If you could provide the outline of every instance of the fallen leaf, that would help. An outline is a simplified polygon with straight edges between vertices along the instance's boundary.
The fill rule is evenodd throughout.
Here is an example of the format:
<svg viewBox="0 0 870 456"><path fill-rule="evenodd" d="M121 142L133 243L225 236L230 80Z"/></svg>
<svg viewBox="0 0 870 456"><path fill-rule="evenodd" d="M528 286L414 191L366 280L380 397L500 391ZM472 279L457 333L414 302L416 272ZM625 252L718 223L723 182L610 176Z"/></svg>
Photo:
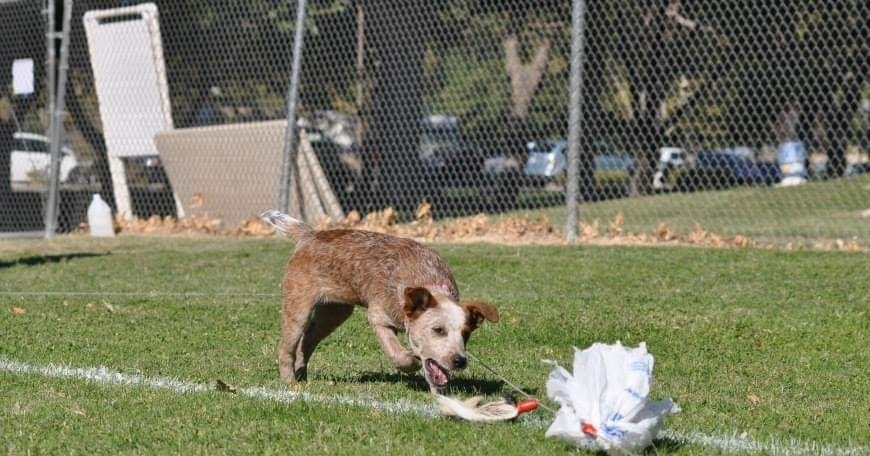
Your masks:
<svg viewBox="0 0 870 456"><path fill-rule="evenodd" d="M237 393L237 390L235 386L218 379L215 386L215 390L221 392Z"/></svg>
<svg viewBox="0 0 870 456"><path fill-rule="evenodd" d="M26 313L28 311L24 308L20 307L13 307L11 310L12 313L18 315L22 315Z"/></svg>
<svg viewBox="0 0 870 456"><path fill-rule="evenodd" d="M195 193L191 198L189 204L191 208L201 208L204 203L204 196L200 193Z"/></svg>
<svg viewBox="0 0 870 456"><path fill-rule="evenodd" d="M760 400L758 396L754 394L750 394L747 396L747 400L753 405L758 405L760 402Z"/></svg>

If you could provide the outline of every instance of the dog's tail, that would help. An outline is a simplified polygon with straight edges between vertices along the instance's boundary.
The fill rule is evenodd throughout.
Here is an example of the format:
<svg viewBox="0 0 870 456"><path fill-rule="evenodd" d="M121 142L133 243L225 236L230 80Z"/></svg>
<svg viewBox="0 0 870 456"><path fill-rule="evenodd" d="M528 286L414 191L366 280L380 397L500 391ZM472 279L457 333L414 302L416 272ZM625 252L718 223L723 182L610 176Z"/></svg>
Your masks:
<svg viewBox="0 0 870 456"><path fill-rule="evenodd" d="M299 240L309 235L314 232L313 228L305 222L292 217L276 210L270 210L261 214L261 219L271 225L278 231L284 234L294 240Z"/></svg>

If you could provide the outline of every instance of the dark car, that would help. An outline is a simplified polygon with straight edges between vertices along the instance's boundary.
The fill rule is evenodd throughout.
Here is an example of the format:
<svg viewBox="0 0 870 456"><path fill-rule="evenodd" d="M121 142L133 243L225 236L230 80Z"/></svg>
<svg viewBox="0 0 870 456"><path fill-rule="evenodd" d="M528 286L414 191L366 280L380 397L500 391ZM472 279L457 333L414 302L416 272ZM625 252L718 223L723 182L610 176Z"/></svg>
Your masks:
<svg viewBox="0 0 870 456"><path fill-rule="evenodd" d="M848 166L846 172L846 176L854 176L866 173L870 173L870 162L863 162L861 163L854 163Z"/></svg>
<svg viewBox="0 0 870 456"><path fill-rule="evenodd" d="M725 189L737 186L766 186L775 184L782 179L781 171L776 163L766 162L754 162L750 158L727 151L702 151L697 154L694 168L680 176L677 186L682 190L687 191L707 189Z"/></svg>
<svg viewBox="0 0 870 456"><path fill-rule="evenodd" d="M486 169L486 158L480 150L472 144L464 140L457 117L447 115L432 115L422 119L420 143L418 153L428 183L434 188L441 189L473 188L487 184L488 178L485 173Z"/></svg>

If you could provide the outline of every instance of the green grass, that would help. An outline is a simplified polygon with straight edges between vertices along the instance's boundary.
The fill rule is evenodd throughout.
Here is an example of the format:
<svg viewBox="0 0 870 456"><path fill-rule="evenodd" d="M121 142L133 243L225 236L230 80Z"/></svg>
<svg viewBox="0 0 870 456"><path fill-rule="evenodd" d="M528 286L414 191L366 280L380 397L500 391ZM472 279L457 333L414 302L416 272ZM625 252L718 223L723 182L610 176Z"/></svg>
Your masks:
<svg viewBox="0 0 870 456"><path fill-rule="evenodd" d="M633 198L624 198L580 205L580 219L589 224L598 220L603 230L619 211L624 215L624 229L630 233L648 233L654 231L658 223L664 223L679 233L688 234L698 225L709 231L728 236L745 235L760 241L781 244L795 240L812 242L824 239L840 239L849 240L856 236L865 246L870 238L870 219L860 213L870 208L870 174L841 179L812 182L796 187L771 187L737 188L725 191L711 191L683 194L670 194ZM564 207L556 207L545 211L555 226L564 227Z"/></svg>
<svg viewBox="0 0 870 456"><path fill-rule="evenodd" d="M472 337L470 350L513 382L542 396L548 370L539 360L552 358L570 366L572 347L619 340L631 346L645 340L656 361L652 398L673 397L684 411L667 419L667 428L681 434L733 435L746 432L749 439L868 449L869 443L870 353L870 256L864 253L688 248L434 246L449 260L465 297L488 300L500 307L502 322L485 326ZM219 379L240 387L282 388L276 370L280 273L293 246L279 239L154 238L124 237L99 243L78 236L50 241L5 241L0 244L0 357L36 365L102 366L125 373L210 384ZM130 386L117 386L0 371L0 450L10 454L51 453L376 454L561 454L567 446L544 435L531 416L514 423L482 425L317 402L282 403L217 392L184 394ZM313 394L432 404L418 376L394 374L359 311L318 349L310 367L310 380L298 389ZM492 399L507 391L493 375L475 364L458 376L451 393L464 397L481 392ZM658 441L658 454L707 454L715 451L707 446ZM550 413L540 409L534 414L549 424Z"/></svg>

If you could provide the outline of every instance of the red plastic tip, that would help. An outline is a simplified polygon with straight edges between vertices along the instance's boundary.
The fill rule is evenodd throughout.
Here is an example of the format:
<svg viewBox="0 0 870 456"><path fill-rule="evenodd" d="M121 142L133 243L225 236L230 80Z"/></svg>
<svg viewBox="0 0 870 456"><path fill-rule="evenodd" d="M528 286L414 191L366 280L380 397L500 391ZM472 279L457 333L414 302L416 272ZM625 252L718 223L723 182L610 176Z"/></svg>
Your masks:
<svg viewBox="0 0 870 456"><path fill-rule="evenodd" d="M581 429L583 433L591 437L596 438L597 438L597 431L596 427L592 424L587 422L583 423L582 424Z"/></svg>
<svg viewBox="0 0 870 456"><path fill-rule="evenodd" d="M531 412L538 408L538 401L534 399L527 399L525 400L519 401L516 405L517 410L519 415L520 414Z"/></svg>

